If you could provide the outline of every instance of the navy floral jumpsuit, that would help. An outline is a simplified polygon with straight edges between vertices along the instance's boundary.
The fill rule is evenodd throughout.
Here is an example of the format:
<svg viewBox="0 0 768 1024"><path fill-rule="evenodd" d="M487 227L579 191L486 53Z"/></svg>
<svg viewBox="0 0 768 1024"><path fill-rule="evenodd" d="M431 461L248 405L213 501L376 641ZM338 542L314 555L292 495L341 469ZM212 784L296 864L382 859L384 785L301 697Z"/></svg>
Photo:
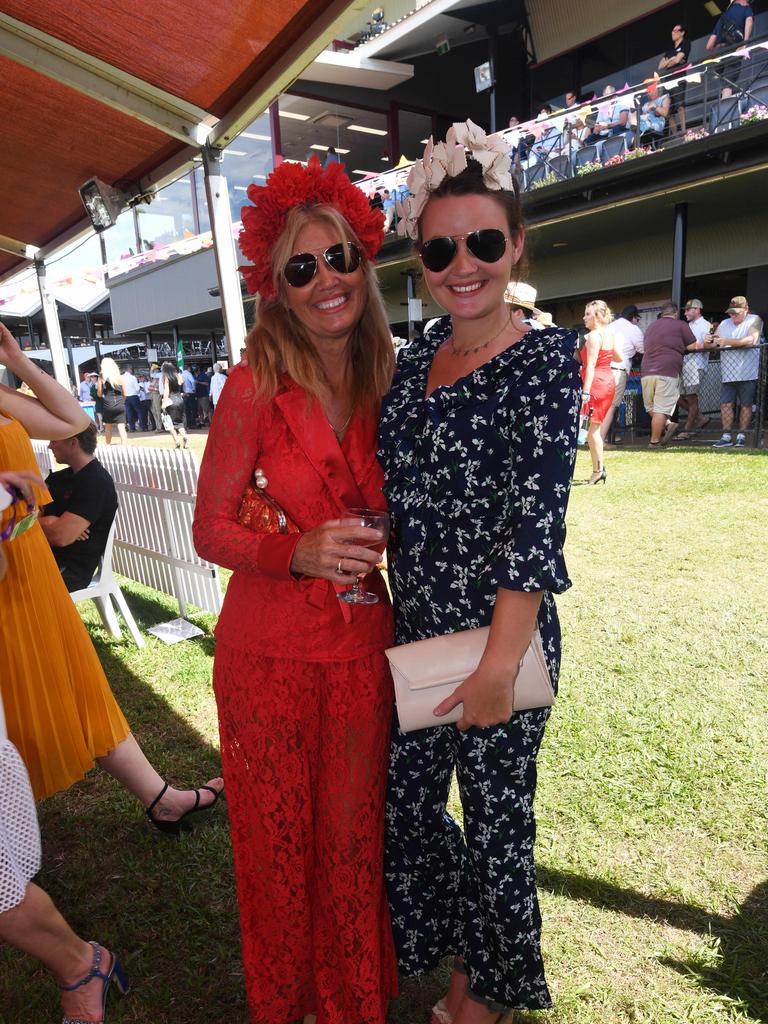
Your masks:
<svg viewBox="0 0 768 1024"><path fill-rule="evenodd" d="M560 660L560 632L553 596L571 586L564 561L565 517L575 457L581 383L574 354L575 334L559 329L531 329L521 340L451 386L440 386L426 399L427 376L435 351L451 334L450 318L445 318L401 353L396 378L381 410L380 453L393 526L389 555L398 644L490 624L498 587L544 594L537 618L553 682L557 685ZM400 969L406 976L429 971L448 953L464 957L471 993L498 1010L551 1006L543 968L534 863L536 759L549 711L542 709L516 714L508 724L460 732L453 724L404 734L394 724L387 813L386 876ZM465 836L445 808L455 768L463 807Z"/></svg>

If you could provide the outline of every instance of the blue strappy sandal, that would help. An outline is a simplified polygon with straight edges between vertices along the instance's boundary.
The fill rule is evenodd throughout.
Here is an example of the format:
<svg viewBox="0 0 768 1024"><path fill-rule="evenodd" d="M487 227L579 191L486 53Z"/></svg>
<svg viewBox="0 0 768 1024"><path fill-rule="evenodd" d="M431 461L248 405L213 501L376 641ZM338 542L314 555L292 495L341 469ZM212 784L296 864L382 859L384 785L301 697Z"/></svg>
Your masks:
<svg viewBox="0 0 768 1024"><path fill-rule="evenodd" d="M91 941L90 944L94 949L92 965L89 973L83 978L69 986L58 986L63 991L73 991L88 984L94 979L99 979L102 984L102 1009L101 1024L106 1020L106 1004L111 984L113 980L121 993L126 994L129 989L129 983L116 954L110 951L112 962L109 972L105 973L101 970L102 954L102 948L97 942ZM94 1021L65 1015L61 1024L95 1024Z"/></svg>

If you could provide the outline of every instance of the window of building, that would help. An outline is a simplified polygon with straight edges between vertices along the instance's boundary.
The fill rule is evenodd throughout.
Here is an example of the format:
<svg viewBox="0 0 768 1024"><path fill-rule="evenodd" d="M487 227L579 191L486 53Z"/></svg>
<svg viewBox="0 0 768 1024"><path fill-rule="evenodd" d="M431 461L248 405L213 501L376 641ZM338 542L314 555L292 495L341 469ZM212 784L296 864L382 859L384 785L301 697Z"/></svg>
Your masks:
<svg viewBox="0 0 768 1024"><path fill-rule="evenodd" d="M136 254L137 244L133 210L129 209L120 214L115 224L104 232L102 236L105 243L106 255L108 263L112 263L126 257Z"/></svg>
<svg viewBox="0 0 768 1024"><path fill-rule="evenodd" d="M323 164L335 159L343 163L351 179L356 182L371 174L379 174L393 164L386 114L340 103L286 94L279 98L279 117L282 155L284 159L305 163L313 156L317 156Z"/></svg>
<svg viewBox="0 0 768 1024"><path fill-rule="evenodd" d="M188 173L160 190L150 205L141 205L136 208L138 220L140 242L142 251L148 251L195 234L195 222L193 210L193 193L190 175Z"/></svg>
<svg viewBox="0 0 768 1024"><path fill-rule="evenodd" d="M268 110L245 129L224 152L222 169L227 181L232 219L234 223L240 221L241 209L247 202L247 189L250 184L263 185L274 166L273 153L273 142ZM203 199L206 192L202 186Z"/></svg>
<svg viewBox="0 0 768 1024"><path fill-rule="evenodd" d="M423 153L425 143L429 136L435 134L432 116L401 109L398 112L399 146L399 154L393 154L392 166L396 164L400 156L405 156L408 161L416 161Z"/></svg>

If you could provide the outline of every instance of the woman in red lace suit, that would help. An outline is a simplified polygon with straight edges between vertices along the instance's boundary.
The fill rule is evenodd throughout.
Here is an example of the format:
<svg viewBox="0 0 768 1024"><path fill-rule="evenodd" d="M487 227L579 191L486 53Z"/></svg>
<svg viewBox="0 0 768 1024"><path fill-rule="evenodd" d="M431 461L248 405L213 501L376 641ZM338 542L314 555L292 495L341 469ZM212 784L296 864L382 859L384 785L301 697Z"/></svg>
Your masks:
<svg viewBox="0 0 768 1024"><path fill-rule="evenodd" d="M247 338L248 365L235 367L218 402L201 471L193 536L201 555L233 570L218 625L214 679L232 835L247 989L253 1022L287 1024L301 1018L321 1024L382 1024L396 986L395 962L383 881L383 819L392 689L383 649L392 643L391 611L382 579L375 569L384 538L343 518L347 507L385 508L376 444L379 399L390 383L393 360L390 334L371 263L383 236L383 218L350 183L339 164L281 165L263 188L251 186L239 244L254 266L242 268L250 289L260 293L255 325ZM279 504L299 532L254 532L237 521L243 494L256 469L261 487ZM376 605L350 605L336 599L361 574L368 574L365 587L381 597Z"/></svg>

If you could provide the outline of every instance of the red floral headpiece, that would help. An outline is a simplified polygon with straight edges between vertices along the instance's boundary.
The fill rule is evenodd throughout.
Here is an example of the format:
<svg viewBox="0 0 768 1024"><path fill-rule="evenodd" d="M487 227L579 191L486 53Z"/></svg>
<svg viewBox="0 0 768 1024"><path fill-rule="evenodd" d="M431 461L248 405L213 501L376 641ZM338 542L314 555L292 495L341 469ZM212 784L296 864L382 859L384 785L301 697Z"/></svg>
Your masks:
<svg viewBox="0 0 768 1024"><path fill-rule="evenodd" d="M312 157L306 167L297 163L284 162L271 172L265 186L250 185L246 193L254 206L244 206L241 212L242 226L239 241L241 252L254 264L239 267L250 293L258 292L266 300L277 296L272 273L271 252L284 227L288 211L297 206L309 207L322 204L333 207L349 223L360 242L365 258L373 260L384 239L384 219L381 209L372 209L366 196L349 180L340 163L332 162L323 170L318 157Z"/></svg>

